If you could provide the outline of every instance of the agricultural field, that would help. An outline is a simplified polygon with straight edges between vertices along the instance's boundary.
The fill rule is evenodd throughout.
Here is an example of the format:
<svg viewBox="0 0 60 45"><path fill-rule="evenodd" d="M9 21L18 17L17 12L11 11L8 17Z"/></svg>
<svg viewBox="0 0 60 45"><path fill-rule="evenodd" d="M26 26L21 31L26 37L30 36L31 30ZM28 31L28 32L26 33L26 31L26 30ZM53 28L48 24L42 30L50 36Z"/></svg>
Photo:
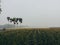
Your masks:
<svg viewBox="0 0 60 45"><path fill-rule="evenodd" d="M60 45L60 29L55 29L53 28L49 29L51 28L46 29L34 28L29 29L31 28L26 29L28 28L24 29L23 28L21 29L7 29L3 31L0 31L0 45Z"/></svg>

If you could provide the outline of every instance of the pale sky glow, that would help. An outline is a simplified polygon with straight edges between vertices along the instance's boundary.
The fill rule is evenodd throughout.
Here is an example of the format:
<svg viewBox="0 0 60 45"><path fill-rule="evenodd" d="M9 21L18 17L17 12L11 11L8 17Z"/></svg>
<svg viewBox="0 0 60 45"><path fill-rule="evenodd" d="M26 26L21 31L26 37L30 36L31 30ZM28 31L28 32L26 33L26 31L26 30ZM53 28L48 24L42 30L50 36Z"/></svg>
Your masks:
<svg viewBox="0 0 60 45"><path fill-rule="evenodd" d="M8 23L7 19L6 18L7 16L14 17L19 17L23 18L23 22L22 25L36 26L39 27L48 27L53 26L57 27L55 26L60 27L60 0L2 0L1 5L2 5L2 9L3 11L1 15L0 13L0 22L1 20L0 24L4 24Z"/></svg>

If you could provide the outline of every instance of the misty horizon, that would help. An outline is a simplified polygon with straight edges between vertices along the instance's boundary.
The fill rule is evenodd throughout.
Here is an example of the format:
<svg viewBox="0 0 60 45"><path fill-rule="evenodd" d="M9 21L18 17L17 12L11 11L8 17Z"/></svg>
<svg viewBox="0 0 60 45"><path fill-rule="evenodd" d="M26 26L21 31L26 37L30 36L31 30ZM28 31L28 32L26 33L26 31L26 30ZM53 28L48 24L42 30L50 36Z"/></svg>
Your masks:
<svg viewBox="0 0 60 45"><path fill-rule="evenodd" d="M2 7L1 5L2 9L2 14L0 14L0 25L3 24L1 25L6 24L8 24L8 22L6 18L9 17L13 18L14 17L22 18L23 20L23 21L22 25L26 25L40 27L60 27L60 0L2 0L1 3Z"/></svg>

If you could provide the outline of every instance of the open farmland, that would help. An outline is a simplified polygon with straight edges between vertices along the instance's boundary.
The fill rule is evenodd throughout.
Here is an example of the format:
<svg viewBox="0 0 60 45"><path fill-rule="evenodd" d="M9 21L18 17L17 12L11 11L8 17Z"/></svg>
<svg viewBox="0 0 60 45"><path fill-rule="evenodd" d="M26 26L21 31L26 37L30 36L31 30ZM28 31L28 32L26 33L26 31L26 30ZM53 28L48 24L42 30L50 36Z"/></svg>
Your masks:
<svg viewBox="0 0 60 45"><path fill-rule="evenodd" d="M0 34L0 45L60 45L60 29L56 28L58 29L52 28L22 28L20 29L6 29L5 31L1 31Z"/></svg>

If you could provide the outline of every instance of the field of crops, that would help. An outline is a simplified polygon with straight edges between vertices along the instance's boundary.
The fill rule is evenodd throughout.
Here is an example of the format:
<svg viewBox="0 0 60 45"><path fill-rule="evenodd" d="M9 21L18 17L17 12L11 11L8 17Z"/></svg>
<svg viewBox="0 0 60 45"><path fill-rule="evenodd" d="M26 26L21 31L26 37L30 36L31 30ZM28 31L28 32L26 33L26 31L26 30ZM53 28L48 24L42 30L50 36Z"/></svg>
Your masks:
<svg viewBox="0 0 60 45"><path fill-rule="evenodd" d="M60 29L13 29L15 30L11 30L7 31L9 30L4 31L0 31L0 45L60 45Z"/></svg>

